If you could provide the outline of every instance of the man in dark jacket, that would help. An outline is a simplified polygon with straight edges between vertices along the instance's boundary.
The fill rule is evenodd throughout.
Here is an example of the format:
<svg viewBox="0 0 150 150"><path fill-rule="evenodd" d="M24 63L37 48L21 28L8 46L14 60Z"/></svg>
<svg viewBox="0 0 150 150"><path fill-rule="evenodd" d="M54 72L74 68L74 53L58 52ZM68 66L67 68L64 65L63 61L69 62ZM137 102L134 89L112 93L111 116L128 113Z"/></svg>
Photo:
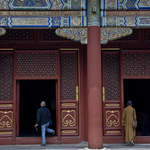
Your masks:
<svg viewBox="0 0 150 150"><path fill-rule="evenodd" d="M48 109L47 107L46 109L46 102L44 101L43 100L40 104L41 107L37 110L37 121L35 125L35 128L40 125L41 127L42 140L42 144L40 145L45 146L46 144L46 137L45 139L46 132L51 133L53 136L55 133L56 132L52 129L48 128L48 126L52 124L51 118L51 114L49 110Z"/></svg>

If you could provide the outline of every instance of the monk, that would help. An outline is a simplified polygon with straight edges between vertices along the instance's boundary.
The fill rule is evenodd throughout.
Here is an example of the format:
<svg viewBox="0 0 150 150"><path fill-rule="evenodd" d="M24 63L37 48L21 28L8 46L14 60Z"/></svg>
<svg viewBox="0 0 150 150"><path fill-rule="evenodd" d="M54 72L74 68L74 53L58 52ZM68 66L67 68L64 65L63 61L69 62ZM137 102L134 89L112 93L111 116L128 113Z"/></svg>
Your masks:
<svg viewBox="0 0 150 150"><path fill-rule="evenodd" d="M122 124L125 128L125 141L127 145L134 145L135 138L136 134L136 130L133 126L133 120L136 120L136 112L135 110L132 106L132 101L128 101L127 103L127 107L124 109L122 119Z"/></svg>

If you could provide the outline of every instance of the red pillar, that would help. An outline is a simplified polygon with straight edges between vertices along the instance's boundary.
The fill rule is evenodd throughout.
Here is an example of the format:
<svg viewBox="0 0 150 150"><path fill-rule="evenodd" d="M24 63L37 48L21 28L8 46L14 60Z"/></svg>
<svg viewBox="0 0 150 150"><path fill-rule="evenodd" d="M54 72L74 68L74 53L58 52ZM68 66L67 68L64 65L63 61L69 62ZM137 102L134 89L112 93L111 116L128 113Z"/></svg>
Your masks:
<svg viewBox="0 0 150 150"><path fill-rule="evenodd" d="M102 97L101 92L102 94L101 85L102 84L101 77L101 55L100 36L100 27L98 26L89 26L88 29L88 38L87 57L87 70L88 94L88 147L93 149L96 148L102 148L103 144L102 129Z"/></svg>

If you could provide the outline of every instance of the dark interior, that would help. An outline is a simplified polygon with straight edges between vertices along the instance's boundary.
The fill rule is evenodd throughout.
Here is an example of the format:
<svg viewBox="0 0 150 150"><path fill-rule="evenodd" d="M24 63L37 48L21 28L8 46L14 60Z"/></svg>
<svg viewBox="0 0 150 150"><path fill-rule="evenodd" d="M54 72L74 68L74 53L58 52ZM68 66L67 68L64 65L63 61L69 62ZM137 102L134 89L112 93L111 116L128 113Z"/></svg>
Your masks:
<svg viewBox="0 0 150 150"><path fill-rule="evenodd" d="M133 104L133 106L136 110L138 124L137 129L137 135L142 136L150 136L150 80L148 79L127 79L125 80L124 81L124 97L125 107L126 105L128 100L132 100Z"/></svg>
<svg viewBox="0 0 150 150"><path fill-rule="evenodd" d="M40 106L40 102L44 100L52 115L52 120L53 124L51 128L53 128L56 132L56 81L54 80L22 80L24 81L20 81L20 129L19 136L27 137L36 136L40 136L40 128L37 129L39 130L35 130L34 125L36 122L36 112L37 110Z"/></svg>

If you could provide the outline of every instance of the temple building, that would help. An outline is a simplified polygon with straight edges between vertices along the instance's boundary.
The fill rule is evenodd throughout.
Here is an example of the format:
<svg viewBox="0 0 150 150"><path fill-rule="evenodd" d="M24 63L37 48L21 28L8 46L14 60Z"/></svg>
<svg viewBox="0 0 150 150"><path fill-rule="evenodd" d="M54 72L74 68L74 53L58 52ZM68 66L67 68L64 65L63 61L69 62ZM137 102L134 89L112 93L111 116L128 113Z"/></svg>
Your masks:
<svg viewBox="0 0 150 150"><path fill-rule="evenodd" d="M137 112L138 125L136 133L137 134L136 143L150 143L150 96L149 92L150 76L150 0L0 0L0 144L39 144L41 140L40 136L35 131L34 126L36 119L36 111L39 107L40 101L45 100L52 114L53 127L57 135L46 138L49 144L66 143L79 143L83 141L88 141L89 148L101 148L104 143L123 143L124 139L124 132L122 126L122 112L128 100L132 100L134 106Z"/></svg>

